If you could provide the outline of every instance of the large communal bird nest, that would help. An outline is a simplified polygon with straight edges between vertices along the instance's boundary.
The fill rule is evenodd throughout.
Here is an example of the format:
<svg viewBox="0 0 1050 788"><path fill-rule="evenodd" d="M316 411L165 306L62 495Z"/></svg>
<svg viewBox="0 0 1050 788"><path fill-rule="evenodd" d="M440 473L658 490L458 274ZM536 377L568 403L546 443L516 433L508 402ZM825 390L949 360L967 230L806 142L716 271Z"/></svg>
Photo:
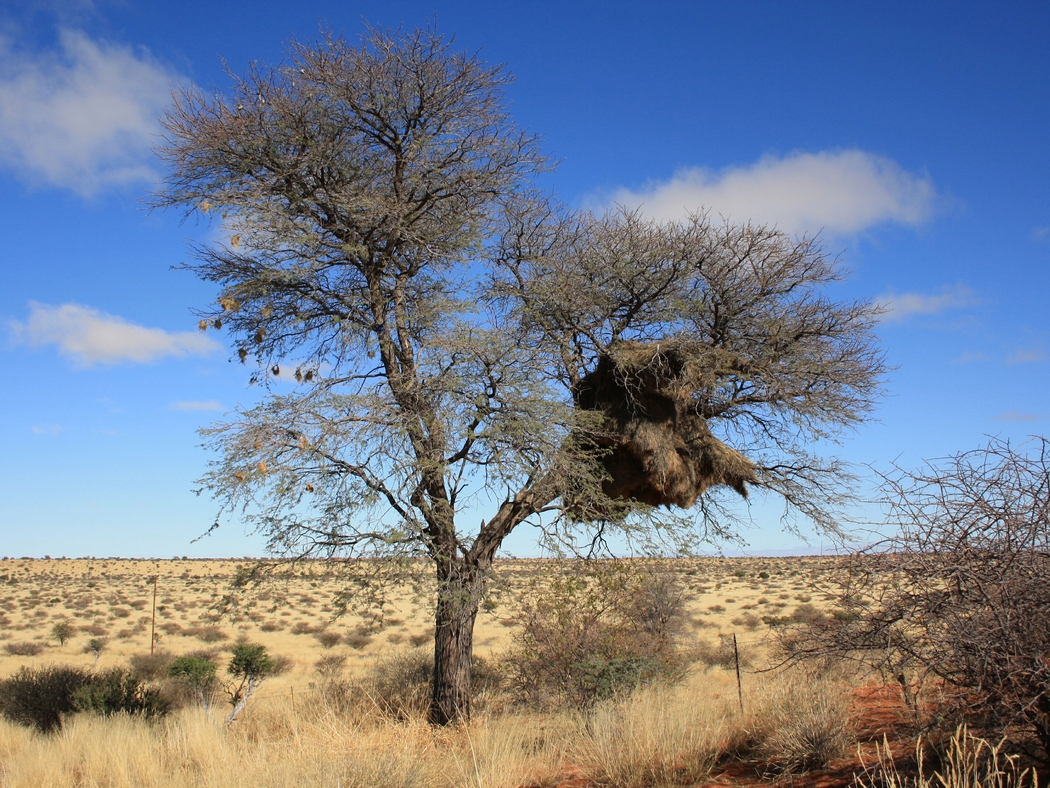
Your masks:
<svg viewBox="0 0 1050 788"><path fill-rule="evenodd" d="M705 491L716 485L727 485L746 498L747 484L757 482L754 463L712 435L705 418L698 411L696 393L712 382L712 364L681 340L658 343L623 341L614 344L601 356L595 369L581 380L574 393L577 408L602 413L601 424L580 440L584 447L590 449L604 469L603 491L610 499L691 508Z"/></svg>

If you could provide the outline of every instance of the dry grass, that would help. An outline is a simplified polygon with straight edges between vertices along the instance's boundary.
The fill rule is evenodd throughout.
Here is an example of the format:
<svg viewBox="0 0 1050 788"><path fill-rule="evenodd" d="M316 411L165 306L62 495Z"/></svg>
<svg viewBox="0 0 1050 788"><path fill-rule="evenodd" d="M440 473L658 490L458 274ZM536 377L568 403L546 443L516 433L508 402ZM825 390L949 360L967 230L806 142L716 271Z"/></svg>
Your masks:
<svg viewBox="0 0 1050 788"><path fill-rule="evenodd" d="M1021 767L1018 756L1004 752L1004 741L994 744L969 732L964 725L953 734L941 756L941 768L929 773L922 767L927 759L927 747L921 738L917 741L915 759L919 767L916 775L902 775L897 769L888 744L880 748L877 762L856 779L855 788L1037 788L1040 784L1036 769Z"/></svg>
<svg viewBox="0 0 1050 788"><path fill-rule="evenodd" d="M750 757L762 752L770 740L768 699L776 696L780 679L770 676L745 694L746 713L739 712L733 676L722 670L697 673L684 686L648 688L579 714L514 712L479 716L468 726L445 730L432 729L418 715L397 721L364 704L338 709L319 694L293 701L288 694L264 699L228 730L190 707L156 723L125 717L103 718L82 714L69 719L62 733L46 736L0 720L0 783L7 788L40 788L59 785L122 788L265 788L269 786L401 786L507 788L524 785L553 785L571 767L590 784L621 788L691 785L703 779L717 762L733 756ZM811 695L822 694L820 682L806 687ZM791 709L779 713L778 722L790 722ZM844 718L832 721L845 728Z"/></svg>

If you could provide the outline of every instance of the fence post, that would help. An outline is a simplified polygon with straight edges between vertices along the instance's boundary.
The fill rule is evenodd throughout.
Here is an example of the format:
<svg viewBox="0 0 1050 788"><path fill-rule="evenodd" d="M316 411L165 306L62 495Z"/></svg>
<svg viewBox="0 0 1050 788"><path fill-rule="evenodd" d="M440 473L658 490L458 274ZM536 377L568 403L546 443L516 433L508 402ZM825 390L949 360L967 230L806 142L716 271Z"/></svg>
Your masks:
<svg viewBox="0 0 1050 788"><path fill-rule="evenodd" d="M742 688L739 656L736 633L734 631L733 635L734 657L737 683L738 687L738 699L741 712L743 714L744 708L742 693Z"/></svg>

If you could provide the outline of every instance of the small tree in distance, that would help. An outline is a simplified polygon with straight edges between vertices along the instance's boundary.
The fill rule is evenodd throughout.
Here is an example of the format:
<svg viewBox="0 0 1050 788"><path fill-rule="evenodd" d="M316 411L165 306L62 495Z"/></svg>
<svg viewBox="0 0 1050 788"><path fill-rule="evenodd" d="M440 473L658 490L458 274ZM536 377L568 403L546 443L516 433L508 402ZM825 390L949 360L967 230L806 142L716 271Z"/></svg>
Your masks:
<svg viewBox="0 0 1050 788"><path fill-rule="evenodd" d="M72 622L66 619L62 619L54 623L51 629L51 637L59 642L60 647L75 634L76 630Z"/></svg>
<svg viewBox="0 0 1050 788"><path fill-rule="evenodd" d="M617 531L636 543L663 539L677 547L735 531L722 492L756 486L782 496L789 511L832 531L849 476L841 464L815 454L812 446L862 421L876 397L883 366L872 332L878 310L867 302L831 302L820 291L843 276L812 239L792 239L770 228L713 223L702 213L681 224L661 224L623 210L598 218L536 194L530 180L548 167L534 136L517 128L506 111L507 72L456 50L433 30L389 33L371 28L357 47L331 35L312 45L293 42L282 66L253 65L228 95L183 91L164 120L168 137L159 151L171 170L154 204L222 218L230 241L199 248L189 269L220 288L216 306L201 314L201 329L226 328L240 361L257 363L252 379L267 385L280 375L298 383L204 433L220 455L203 482L228 511L240 511L267 535L272 553L295 556L425 556L433 563L437 584L432 722L443 724L469 715L473 627L493 559L508 534L525 521L542 526L552 540L573 543ZM655 503L686 507L655 519Z"/></svg>

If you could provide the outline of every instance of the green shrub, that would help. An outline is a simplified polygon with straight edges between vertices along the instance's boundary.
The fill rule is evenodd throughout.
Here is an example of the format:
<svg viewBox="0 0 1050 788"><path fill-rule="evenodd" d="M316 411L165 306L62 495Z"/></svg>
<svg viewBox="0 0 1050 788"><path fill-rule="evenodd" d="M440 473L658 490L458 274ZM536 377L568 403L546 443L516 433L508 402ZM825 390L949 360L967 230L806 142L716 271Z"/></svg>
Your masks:
<svg viewBox="0 0 1050 788"><path fill-rule="evenodd" d="M93 675L89 682L77 689L73 697L74 706L77 711L91 712L105 716L122 713L137 715L150 718L163 715L169 711L169 705L156 688L148 686L133 671L123 668L115 668Z"/></svg>
<svg viewBox="0 0 1050 788"><path fill-rule="evenodd" d="M36 728L44 734L62 728L62 715L76 711L74 697L77 692L91 681L91 674L78 668L51 666L34 670L24 667L14 675L0 682L0 714L17 723Z"/></svg>

